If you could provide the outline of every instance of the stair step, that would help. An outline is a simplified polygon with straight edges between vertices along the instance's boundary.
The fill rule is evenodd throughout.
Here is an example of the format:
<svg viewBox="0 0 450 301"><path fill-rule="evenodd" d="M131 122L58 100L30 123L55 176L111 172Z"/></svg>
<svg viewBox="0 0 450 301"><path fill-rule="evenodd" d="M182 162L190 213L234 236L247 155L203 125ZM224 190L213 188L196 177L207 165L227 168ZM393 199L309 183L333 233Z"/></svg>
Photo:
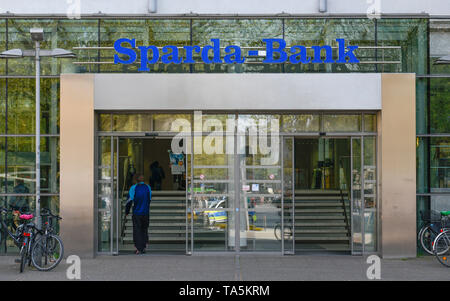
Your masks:
<svg viewBox="0 0 450 301"><path fill-rule="evenodd" d="M154 209L150 208L150 215L155 214L164 214L162 213L169 214L185 214L186 212L186 210L174 209ZM125 212L125 209L121 210L124 212Z"/></svg>
<svg viewBox="0 0 450 301"><path fill-rule="evenodd" d="M296 209L295 212L296 214L301 213L343 213L344 211L345 210L341 208L339 209Z"/></svg>
<svg viewBox="0 0 450 301"><path fill-rule="evenodd" d="M184 237L153 237L149 236L149 240L150 242L161 241L184 241L187 239L183 236ZM196 237L195 240L196 242L205 241L223 241L226 239L222 236L220 237ZM130 236L129 238L128 236L123 238L123 242L126 243L132 243L134 239Z"/></svg>
<svg viewBox="0 0 450 301"><path fill-rule="evenodd" d="M295 207L342 207L342 202L295 202ZM285 206L293 205L290 203L286 204L286 199L285 202Z"/></svg>
<svg viewBox="0 0 450 301"><path fill-rule="evenodd" d="M335 222L325 223L295 223L295 227L297 228L298 227L345 227L346 225L347 224L343 221L339 223Z"/></svg>
<svg viewBox="0 0 450 301"><path fill-rule="evenodd" d="M349 238L347 237L341 236L343 237L300 237L296 236L295 239L295 241L349 241Z"/></svg>
<svg viewBox="0 0 450 301"><path fill-rule="evenodd" d="M187 224L178 222L178 223L160 222L150 222L149 226L150 228L155 227L181 227L185 228ZM127 222L126 221L125 226L126 228L133 227L133 225L131 221ZM190 225L189 226L190 228Z"/></svg>
<svg viewBox="0 0 450 301"><path fill-rule="evenodd" d="M332 215L322 215L324 216L318 215L313 215L309 216L305 215L300 216L296 215L295 218L295 220L340 220L340 219L344 220L344 216L342 215L330 216Z"/></svg>
<svg viewBox="0 0 450 301"><path fill-rule="evenodd" d="M345 229L313 229L307 230L301 229L303 230L297 230L296 228L295 233L295 234L299 234L314 233L327 233L325 234L332 233L347 233L349 232Z"/></svg>
<svg viewBox="0 0 450 301"><path fill-rule="evenodd" d="M186 232L186 230L151 230L151 229L147 232L150 234L181 234L179 233L185 234ZM224 231L220 231L202 230L196 230L198 229L194 230L194 234L211 234L224 233ZM132 234L133 232L133 230L131 229L127 229L123 232L127 235L128 234Z"/></svg>

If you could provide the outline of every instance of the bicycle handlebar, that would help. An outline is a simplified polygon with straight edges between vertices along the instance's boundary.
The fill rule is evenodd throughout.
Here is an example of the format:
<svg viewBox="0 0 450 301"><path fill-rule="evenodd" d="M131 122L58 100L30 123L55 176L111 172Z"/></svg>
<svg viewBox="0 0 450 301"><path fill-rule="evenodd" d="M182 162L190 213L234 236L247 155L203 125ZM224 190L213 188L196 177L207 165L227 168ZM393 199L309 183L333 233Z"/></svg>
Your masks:
<svg viewBox="0 0 450 301"><path fill-rule="evenodd" d="M59 220L63 219L58 215L53 214L50 210L50 209L45 208L41 210L45 213L41 213L41 216L49 216L55 218L57 218Z"/></svg>

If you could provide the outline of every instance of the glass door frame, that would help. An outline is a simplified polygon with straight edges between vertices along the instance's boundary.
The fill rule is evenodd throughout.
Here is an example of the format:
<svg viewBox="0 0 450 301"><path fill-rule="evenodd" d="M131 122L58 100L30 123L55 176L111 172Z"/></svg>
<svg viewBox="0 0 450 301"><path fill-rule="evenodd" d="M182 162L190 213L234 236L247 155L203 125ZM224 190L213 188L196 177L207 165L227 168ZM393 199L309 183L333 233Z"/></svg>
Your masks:
<svg viewBox="0 0 450 301"><path fill-rule="evenodd" d="M121 207L119 187L118 179L119 175L119 143L121 139L151 139L155 137L167 138L168 139L175 137L178 133L164 133L158 132L136 133L116 132L118 133L97 133L95 147L95 171L94 175L96 184L95 191L95 225L96 233L95 237L96 243L96 254L101 255L120 255L119 241L121 237L120 231L122 220L120 216L121 212ZM98 177L100 169L109 169L110 177L109 183L111 188L111 192L109 196L111 207L103 209L98 207L99 190L98 185L103 183ZM98 216L100 212L110 212L110 221L109 235L110 237L109 250L105 251L99 251L99 226ZM103 166L99 165L99 147L101 139L106 139L110 138L110 161L108 166ZM188 237L188 223L187 219L188 213L188 193L187 189L188 179L186 175L186 192L185 196L186 218L186 238L185 242L186 246L186 253L187 255Z"/></svg>
<svg viewBox="0 0 450 301"><path fill-rule="evenodd" d="M95 226L96 254L118 255L119 251L119 210L117 210L118 202L118 160L118 151L119 139L120 137L112 135L96 135L95 152L95 170L94 174L95 180L95 202L94 206L95 210ZM100 213L106 213L109 217L109 228L109 248L106 250L99 250L100 235L99 226L99 217ZM101 165L99 161L99 148L103 139L109 139L110 147L109 153L110 160L108 165ZM102 169L109 170L109 181L107 180L99 179L99 175ZM109 201L105 208L99 208L99 201L102 196L108 197ZM100 194L99 186L103 184L109 184L109 194Z"/></svg>
<svg viewBox="0 0 450 301"><path fill-rule="evenodd" d="M238 150L244 148L244 154L239 153L239 151L235 151L236 161L236 175L235 179L236 191L236 217L237 217L235 225L236 245L237 246L236 253L241 253L240 243L241 237L242 226L246 224L241 221L241 216L248 216L249 212L253 212L256 216L257 213L279 213L280 218L278 219L281 225L281 229L284 229L284 196L283 173L283 166L284 162L283 153L283 137L278 132L278 159L276 164L270 165L246 165L247 151L246 153L247 145L241 146L240 142L246 138L253 136L249 133L243 135L239 133L235 133L235 144ZM258 184L275 184L279 183L280 187L280 192L267 195L268 194L260 193L253 194L253 197L262 197L273 198L280 197L280 208L272 208L260 209L256 208L252 209L241 206L248 201L241 198L246 195L243 189L243 183ZM258 179L249 180L245 179L243 175L246 175L248 169L275 169L279 170L279 179L262 180ZM251 253L265 253L263 254L274 253L284 255L284 231L281 231L282 235L280 242L280 250L256 251L252 250ZM240 138L244 135L244 139Z"/></svg>
<svg viewBox="0 0 450 301"><path fill-rule="evenodd" d="M242 154L238 153L240 133L233 132L233 145L234 153L229 155L233 157L233 180L227 180L228 184L233 186L232 196L228 195L233 201L228 204L228 208L224 208L220 210L234 215L234 222L232 229L227 228L227 232L230 230L234 232L234 250L214 251L214 254L227 253L232 253L241 254L241 216L243 212L247 214L251 211L254 212L268 212L267 210L263 211L257 209L251 210L247 208L242 208L242 202L241 198L243 194L242 190L243 182L248 181L242 179L241 172L246 170L248 167L245 163L245 158L246 154ZM281 201L281 206L279 210L270 210L270 212L281 212L280 222L283 230L284 216L284 198L283 175L283 158L282 154L283 148L283 139L280 134L279 145L279 161L278 166L280 170L280 180L273 181L280 181L281 192L279 193ZM199 253L208 253L208 251L196 251L194 247L195 243L194 234L194 225L193 214L190 215L190 239L187 243L186 254L191 255ZM190 168L191 170L189 180L191 185L185 184L193 191L195 182L199 181L194 179L194 170L196 167L194 163L194 143L191 143ZM281 239L280 251L250 251L253 253L264 253L262 254L274 253L284 255L284 240ZM186 205L193 213L193 203L192 201ZM216 166L212 165L207 168L223 168L223 166ZM192 199L192 195L190 198L187 191L187 199ZM195 140L195 132L191 137ZM241 165L243 159L245 164ZM227 247L228 243L226 240L225 244ZM230 220L231 214L227 220ZM207 182L212 184L213 181ZM206 132L201 135L206 135ZM265 168L263 166L259 168Z"/></svg>
<svg viewBox="0 0 450 301"><path fill-rule="evenodd" d="M119 142L120 138L149 138L153 136L172 138L179 133L160 133L156 132L146 133L121 133L102 134L96 134L95 165L96 200L95 198L96 254L102 254L119 255L120 227L119 207L119 186L116 180L115 170L118 174L119 162L118 158ZM108 251L99 251L99 213L109 211L98 207L98 187L100 183L98 177L100 169L108 167L99 165L98 149L101 139L110 138L110 178L109 182L112 194L110 211L112 210L110 221L110 245ZM360 133L338 134L317 135L317 133L305 134L280 133L279 139L280 149L281 199L281 226L284 230L285 223L284 204L285 193L284 180L286 175L284 171L285 161L283 155L286 141L292 140L292 166L294 166L295 138L345 138L350 139L351 157L351 170L353 170L353 141L361 140L361 171L364 171L364 136L375 137L375 165L378 170L378 140L376 135ZM189 209L193 212L192 202L189 202L189 187L193 188L193 155L193 133L189 133L186 138L191 140L192 151L190 157L190 165L186 164L186 242L186 255L191 255L195 253L207 253L203 251L194 251L193 215L191 213L191 221L188 220L188 213ZM234 133L234 181L229 185L234 185L234 206L222 210L228 212L240 213L240 201L242 184L240 174L239 156L243 156L237 153L237 133ZM295 177L294 168L292 168L291 174L292 180L292 241L287 241L283 230L282 232L281 247L280 251L282 255L295 255ZM352 217L351 222L351 255L366 255L364 225L361 231L362 249L358 250L354 245L354 222ZM237 214L234 225L236 250L230 252L240 253L240 225L239 214ZM376 219L377 227L375 227L376 237L379 242L379 200L378 193L376 193ZM351 172L351 182L350 215L354 211L353 185L353 172ZM364 201L364 183L361 188L361 199ZM255 253L268 253L270 252L251 251ZM377 184L379 172L377 169L376 174ZM187 168L191 168L189 177ZM364 207L362 207L362 216L364 216ZM188 162L188 154L185 161ZM213 253L222 253L218 251Z"/></svg>
<svg viewBox="0 0 450 301"><path fill-rule="evenodd" d="M295 138L310 138L339 139L349 139L350 143L350 171L350 210L349 215L351 216L350 225L351 230L350 245L350 253L353 255L363 255L367 253L365 249L365 206L364 208L365 199L364 182L365 184L364 173L365 168L364 163L364 137L375 137L375 149L376 183L378 183L379 167L377 155L378 153L378 140L376 135L372 134L360 134L350 133L347 135L341 133L337 134L328 133L325 135L319 135L315 134L307 135L303 134L284 134L280 135L282 138L282 150L285 145L285 141L292 140L292 167L291 176L293 180L292 183L292 226L291 230L292 234L292 242L287 242L288 244L292 243L292 251L286 251L285 248L286 240L284 236L284 231L282 231L283 235L283 254L288 255L295 254L296 250L295 245L295 175L294 171L295 163ZM360 218L361 231L357 232L361 234L361 247L359 251L355 245L354 236L356 226L354 223L353 212L356 208L353 193L353 173L354 157L353 141L357 140L360 140L360 154L359 158L360 162L360 170L359 174L363 177L360 192L361 205ZM377 227L375 227L377 241L379 238L379 199L375 187L376 215L376 219ZM283 178L285 176L283 164ZM378 244L376 244L376 251L378 251ZM285 195L283 184L283 196Z"/></svg>

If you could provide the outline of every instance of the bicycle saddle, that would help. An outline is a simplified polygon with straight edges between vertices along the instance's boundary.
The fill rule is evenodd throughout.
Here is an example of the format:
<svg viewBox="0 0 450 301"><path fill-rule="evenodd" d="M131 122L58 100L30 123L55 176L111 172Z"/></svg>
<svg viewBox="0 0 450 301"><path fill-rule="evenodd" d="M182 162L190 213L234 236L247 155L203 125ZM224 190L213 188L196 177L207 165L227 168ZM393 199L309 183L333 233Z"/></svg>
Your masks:
<svg viewBox="0 0 450 301"><path fill-rule="evenodd" d="M32 214L23 214L19 216L20 219L25 220L29 220L33 218L35 216Z"/></svg>
<svg viewBox="0 0 450 301"><path fill-rule="evenodd" d="M450 211L442 211L440 212L442 216L450 216Z"/></svg>

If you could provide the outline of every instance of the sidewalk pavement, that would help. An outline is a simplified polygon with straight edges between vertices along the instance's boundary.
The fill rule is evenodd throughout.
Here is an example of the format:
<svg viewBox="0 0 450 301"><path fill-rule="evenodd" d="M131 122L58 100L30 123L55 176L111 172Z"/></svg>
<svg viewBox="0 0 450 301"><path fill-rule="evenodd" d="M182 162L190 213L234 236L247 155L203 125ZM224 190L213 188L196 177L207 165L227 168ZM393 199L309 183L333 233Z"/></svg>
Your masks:
<svg viewBox="0 0 450 301"><path fill-rule="evenodd" d="M287 256L251 255L247 254L239 256L198 255L194 256L176 255L145 255L100 256L93 259L81 259L81 280L145 280L156 281L161 280L200 281L223 281L244 280L249 281L304 280L367 280L366 272L370 264L366 263L366 257L359 257L347 255L305 255ZM450 280L450 269L443 266L433 257L424 257L409 259L381 259L381 280L427 280L431 281L440 280ZM0 281L11 280L67 280L66 271L69 266L64 259L55 270L48 272L40 272L32 268L27 267L23 274L19 274L19 265L14 262L15 256L0 256Z"/></svg>

